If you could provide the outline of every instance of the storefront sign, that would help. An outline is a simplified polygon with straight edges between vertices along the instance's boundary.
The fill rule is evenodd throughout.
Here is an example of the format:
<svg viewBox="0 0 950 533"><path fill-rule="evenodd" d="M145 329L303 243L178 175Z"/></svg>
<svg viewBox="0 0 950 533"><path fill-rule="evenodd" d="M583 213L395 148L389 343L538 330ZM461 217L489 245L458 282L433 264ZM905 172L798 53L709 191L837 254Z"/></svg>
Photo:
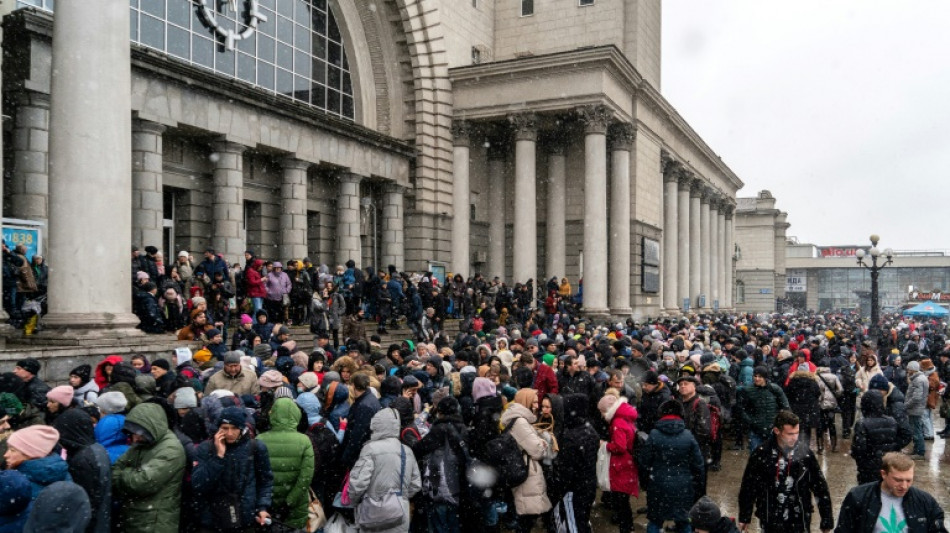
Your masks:
<svg viewBox="0 0 950 533"><path fill-rule="evenodd" d="M865 249L861 247L818 247L819 253L821 258L832 257L854 257L858 249Z"/></svg>
<svg viewBox="0 0 950 533"><path fill-rule="evenodd" d="M806 272L803 270L788 270L786 277L786 292L795 292L800 293L807 292Z"/></svg>

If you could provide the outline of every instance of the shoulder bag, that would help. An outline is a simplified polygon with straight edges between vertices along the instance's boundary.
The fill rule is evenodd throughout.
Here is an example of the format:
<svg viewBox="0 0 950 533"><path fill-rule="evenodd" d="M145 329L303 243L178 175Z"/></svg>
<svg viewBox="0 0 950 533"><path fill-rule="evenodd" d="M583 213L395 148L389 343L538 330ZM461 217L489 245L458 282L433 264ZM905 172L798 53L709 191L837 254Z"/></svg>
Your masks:
<svg viewBox="0 0 950 533"><path fill-rule="evenodd" d="M400 443L400 480L398 492L391 490L381 497L364 496L356 511L356 522L361 531L367 530L369 531L390 529L401 524L405 517L405 513L402 502L406 457L405 446Z"/></svg>

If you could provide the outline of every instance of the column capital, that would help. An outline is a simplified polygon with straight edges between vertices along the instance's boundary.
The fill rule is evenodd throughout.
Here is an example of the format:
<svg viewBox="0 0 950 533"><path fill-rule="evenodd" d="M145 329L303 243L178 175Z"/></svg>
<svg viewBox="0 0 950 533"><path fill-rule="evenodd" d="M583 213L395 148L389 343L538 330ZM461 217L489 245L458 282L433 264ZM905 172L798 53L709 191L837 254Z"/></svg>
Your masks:
<svg viewBox="0 0 950 533"><path fill-rule="evenodd" d="M690 189L691 197L695 197L702 198L704 188L702 179L694 177L691 182Z"/></svg>
<svg viewBox="0 0 950 533"><path fill-rule="evenodd" d="M212 149L216 152L227 153L242 154L247 148L245 145L224 139L217 139L210 143Z"/></svg>
<svg viewBox="0 0 950 533"><path fill-rule="evenodd" d="M364 178L364 177L358 174L352 172L346 171L341 171L336 173L336 177L340 183L349 183L360 184Z"/></svg>
<svg viewBox="0 0 950 533"><path fill-rule="evenodd" d="M384 193L389 194L397 194L404 195L408 188L395 182L386 182L382 189Z"/></svg>
<svg viewBox="0 0 950 533"><path fill-rule="evenodd" d="M472 130L471 123L466 120L452 120L451 131L453 139L453 146L463 146L468 147L470 144Z"/></svg>
<svg viewBox="0 0 950 533"><path fill-rule="evenodd" d="M161 135L167 129L165 125L149 120L139 118L135 117L132 122L132 133L151 133L157 135Z"/></svg>
<svg viewBox="0 0 950 533"><path fill-rule="evenodd" d="M529 141L537 141L538 127L538 118L536 114L532 112L525 112L508 115L508 120L514 131L516 140L520 141L524 140Z"/></svg>
<svg viewBox="0 0 950 533"><path fill-rule="evenodd" d="M680 163L672 159L668 159L663 162L662 168L664 180L666 182L676 182L679 178L679 171L681 167Z"/></svg>
<svg viewBox="0 0 950 533"><path fill-rule="evenodd" d="M710 198L709 202L711 211L718 211L722 203L722 199L718 192L719 191L710 191Z"/></svg>
<svg viewBox="0 0 950 533"><path fill-rule="evenodd" d="M689 170L683 167L680 167L677 178L678 178L679 189L682 191L688 191L691 189L694 178L694 174Z"/></svg>
<svg viewBox="0 0 950 533"><path fill-rule="evenodd" d="M606 106L597 104L598 105L588 105L577 108L576 112L585 127L585 134L606 134L612 118L612 113Z"/></svg>
<svg viewBox="0 0 950 533"><path fill-rule="evenodd" d="M280 161L280 165L283 170L308 170L312 163L297 158L288 156L281 159Z"/></svg>
<svg viewBox="0 0 950 533"><path fill-rule="evenodd" d="M28 106L49 109L50 105L50 95L45 93L24 89L16 93L14 97L17 106Z"/></svg>
<svg viewBox="0 0 950 533"><path fill-rule="evenodd" d="M732 204L727 204L724 209L724 212L726 220L732 220L734 215L735 206Z"/></svg>
<svg viewBox="0 0 950 533"><path fill-rule="evenodd" d="M547 139L547 140L544 144L544 149L549 155L562 156L565 154L565 144L562 139L555 138Z"/></svg>
<svg viewBox="0 0 950 533"><path fill-rule="evenodd" d="M609 129L610 134L611 148L614 151L631 151L636 137L636 128L632 123L623 122L611 125Z"/></svg>

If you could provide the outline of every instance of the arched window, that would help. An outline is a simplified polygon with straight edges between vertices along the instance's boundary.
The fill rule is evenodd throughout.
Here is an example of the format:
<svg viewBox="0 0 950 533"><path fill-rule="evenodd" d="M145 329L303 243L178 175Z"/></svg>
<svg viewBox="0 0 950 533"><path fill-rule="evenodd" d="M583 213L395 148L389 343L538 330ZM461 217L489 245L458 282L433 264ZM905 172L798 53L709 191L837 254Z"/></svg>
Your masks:
<svg viewBox="0 0 950 533"><path fill-rule="evenodd" d="M283 96L343 118L353 120L355 113L351 73L340 29L326 0L131 0L131 40L135 42L227 77L243 81L267 92Z"/></svg>

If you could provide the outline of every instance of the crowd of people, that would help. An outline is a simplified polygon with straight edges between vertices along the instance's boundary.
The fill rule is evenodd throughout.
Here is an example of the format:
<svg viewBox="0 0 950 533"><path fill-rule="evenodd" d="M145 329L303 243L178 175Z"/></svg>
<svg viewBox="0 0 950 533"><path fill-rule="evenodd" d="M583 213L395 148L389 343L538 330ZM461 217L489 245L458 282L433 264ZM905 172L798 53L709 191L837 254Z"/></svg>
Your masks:
<svg viewBox="0 0 950 533"><path fill-rule="evenodd" d="M0 379L0 446L5 448L0 495L0 531L105 531L137 532L297 530L426 531L590 531L591 508L599 504L621 533L632 532L635 514L645 514L649 533L657 533L671 521L679 533L746 531L754 515L765 532L807 533L816 507L823 532L945 532L942 510L931 496L912 487L915 460L924 459L935 418L950 416L944 385L950 377L950 346L942 323L891 318L882 339L869 339L864 325L852 315L709 315L597 324L584 319L570 290L554 279L556 299L550 309L528 282L505 294L499 284L455 281L437 289L432 277L367 272L357 294L352 262L305 306L316 338L311 351L300 351L286 324L301 319L275 298L244 293L251 306L225 341L226 320L219 320L213 308L239 282L211 249L191 274L204 294L179 329L179 339L200 340L201 349L180 348L169 354L114 356L71 370L68 384L51 388L40 380L41 363L28 357ZM438 332L384 347L359 324L365 314L385 328L397 303L379 298L393 282L414 298L450 299L439 311L462 322L454 338ZM723 516L706 491L722 466L723 447L749 450L735 520ZM848 494L835 521L828 485L815 457L849 439L858 486ZM330 316L338 306L358 323L334 333ZM175 270L146 271L145 291L163 276L176 282ZM646 508L636 509L630 500L646 490ZM249 252L249 265L265 266ZM373 300L366 286L378 288Z"/></svg>

